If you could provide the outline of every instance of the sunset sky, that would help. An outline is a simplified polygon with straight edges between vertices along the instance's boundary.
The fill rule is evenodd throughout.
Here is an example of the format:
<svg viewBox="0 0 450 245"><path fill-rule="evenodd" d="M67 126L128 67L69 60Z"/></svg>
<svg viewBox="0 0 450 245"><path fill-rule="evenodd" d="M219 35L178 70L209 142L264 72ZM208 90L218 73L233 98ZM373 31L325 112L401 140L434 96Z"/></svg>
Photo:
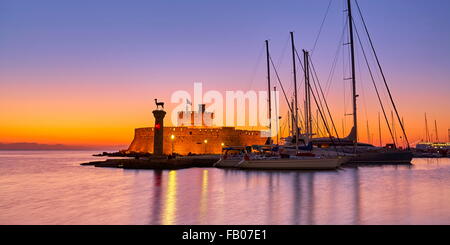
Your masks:
<svg viewBox="0 0 450 245"><path fill-rule="evenodd" d="M272 57L278 68L284 85L292 93L291 58L288 32L295 31L297 50L306 49L312 51L312 58L322 84L326 84L337 48L343 44L339 42L344 25L344 0L333 0L314 50L314 44L330 1L326 0L247 1L229 0L206 1L165 0L139 1L91 0L70 1L52 0L0 0L0 142L33 142L49 144L90 145L127 145L133 138L134 128L152 126L153 120L154 98L165 101L169 112L176 104L170 104L170 95L178 89L192 91L194 82L202 82L205 90L265 90L266 86L264 40L270 40ZM400 113L404 119L411 144L425 137L424 113L427 113L429 130L434 134L434 120L437 120L439 139L446 142L450 122L450 0L358 0L361 7ZM366 124L368 120L374 144L378 142L377 117L379 110L371 82L366 75L358 75L360 140L367 142ZM351 113L349 91L350 81L344 81L342 54L332 82L328 90L328 100L341 133L343 113ZM359 46L357 52L357 73L368 74ZM349 130L350 117L345 117L346 130ZM282 116L286 115L286 106L282 104ZM383 139L389 139L384 125ZM363 31L357 23L361 36Z"/></svg>

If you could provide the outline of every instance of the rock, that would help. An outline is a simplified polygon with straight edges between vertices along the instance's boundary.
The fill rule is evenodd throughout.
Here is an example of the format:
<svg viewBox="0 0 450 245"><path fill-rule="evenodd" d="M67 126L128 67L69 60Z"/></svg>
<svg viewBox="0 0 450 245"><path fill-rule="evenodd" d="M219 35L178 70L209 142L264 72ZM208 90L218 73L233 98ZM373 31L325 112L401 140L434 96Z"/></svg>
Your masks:
<svg viewBox="0 0 450 245"><path fill-rule="evenodd" d="M83 163L80 165L92 165L96 167L111 167L127 169L158 169L162 170L166 169L169 170L186 168L195 167L212 167L215 162L219 159L219 156L210 156L206 157L191 157L173 158L169 159L166 157L152 157L148 158L132 159L108 159L104 161L96 161L87 163Z"/></svg>

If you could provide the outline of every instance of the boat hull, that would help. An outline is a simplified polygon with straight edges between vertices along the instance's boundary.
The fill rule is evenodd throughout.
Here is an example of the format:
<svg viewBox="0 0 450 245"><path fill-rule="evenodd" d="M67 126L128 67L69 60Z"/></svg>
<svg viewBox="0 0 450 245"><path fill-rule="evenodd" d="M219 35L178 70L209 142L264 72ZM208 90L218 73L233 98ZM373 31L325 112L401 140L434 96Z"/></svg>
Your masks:
<svg viewBox="0 0 450 245"><path fill-rule="evenodd" d="M275 170L331 170L337 168L348 160L347 158L334 158L330 159L316 158L295 159L289 158L282 158L280 159L273 159L251 160L243 160L237 167L244 169L252 169Z"/></svg>
<svg viewBox="0 0 450 245"><path fill-rule="evenodd" d="M359 153L355 156L350 158L349 163L354 163L375 164L410 164L414 155L410 152L406 151L399 151L397 152L369 152Z"/></svg>
<svg viewBox="0 0 450 245"><path fill-rule="evenodd" d="M215 163L214 166L214 167L221 168L229 168L236 167L237 164L243 159L229 159L223 160L225 159L221 159Z"/></svg>

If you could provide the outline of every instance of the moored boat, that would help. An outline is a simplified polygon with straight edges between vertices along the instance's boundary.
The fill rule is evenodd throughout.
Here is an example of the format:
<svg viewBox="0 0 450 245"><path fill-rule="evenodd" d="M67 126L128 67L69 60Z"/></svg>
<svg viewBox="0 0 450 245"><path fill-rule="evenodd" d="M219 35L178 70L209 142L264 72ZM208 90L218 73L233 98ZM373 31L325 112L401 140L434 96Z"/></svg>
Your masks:
<svg viewBox="0 0 450 245"><path fill-rule="evenodd" d="M236 166L243 158L246 151L246 147L242 146L231 146L229 147L223 147L222 149L222 153L220 159L213 165L214 167L223 168L229 168L236 167Z"/></svg>
<svg viewBox="0 0 450 245"><path fill-rule="evenodd" d="M293 157L283 158L279 157L257 158L251 158L247 157L242 160L237 166L238 168L247 169L275 170L332 170L336 169L349 159L346 157L327 158L313 157Z"/></svg>
<svg viewBox="0 0 450 245"><path fill-rule="evenodd" d="M349 163L354 163L377 164L411 164L412 159L413 155L411 151L393 150L388 151L384 151L378 152L377 151L371 152L366 152L358 153L353 157L349 161Z"/></svg>

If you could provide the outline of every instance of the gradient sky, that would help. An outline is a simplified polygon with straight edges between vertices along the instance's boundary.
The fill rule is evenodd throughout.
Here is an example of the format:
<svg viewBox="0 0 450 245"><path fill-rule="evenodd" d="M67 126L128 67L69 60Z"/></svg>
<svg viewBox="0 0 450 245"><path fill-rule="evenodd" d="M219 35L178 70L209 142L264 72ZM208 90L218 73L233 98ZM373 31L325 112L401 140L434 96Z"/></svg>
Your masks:
<svg viewBox="0 0 450 245"><path fill-rule="evenodd" d="M0 0L0 142L27 142L102 145L127 144L132 140L134 128L152 125L153 98L165 100L169 110L174 106L168 103L172 92L179 89L192 91L194 82L203 82L205 90L265 90L264 39L270 39L272 55L286 87L291 87L290 68L289 31L295 31L297 49L312 49L329 0L244 1L240 0L190 1L155 0L149 1L122 1ZM450 18L448 14L450 1L446 0L359 0L398 107L404 119L411 143L424 137L424 113L427 111L430 131L437 119L440 139L447 140L447 130L450 126ZM333 0L323 29L313 54L314 63L322 82L326 82L343 27L344 0ZM360 98L359 105L361 139L367 142L366 121L370 122L371 134L377 135L377 106L370 80L361 75L358 82ZM345 110L341 64L329 90L329 101L340 130L343 112L350 112L348 95ZM359 52L360 68L364 72L363 61Z"/></svg>

